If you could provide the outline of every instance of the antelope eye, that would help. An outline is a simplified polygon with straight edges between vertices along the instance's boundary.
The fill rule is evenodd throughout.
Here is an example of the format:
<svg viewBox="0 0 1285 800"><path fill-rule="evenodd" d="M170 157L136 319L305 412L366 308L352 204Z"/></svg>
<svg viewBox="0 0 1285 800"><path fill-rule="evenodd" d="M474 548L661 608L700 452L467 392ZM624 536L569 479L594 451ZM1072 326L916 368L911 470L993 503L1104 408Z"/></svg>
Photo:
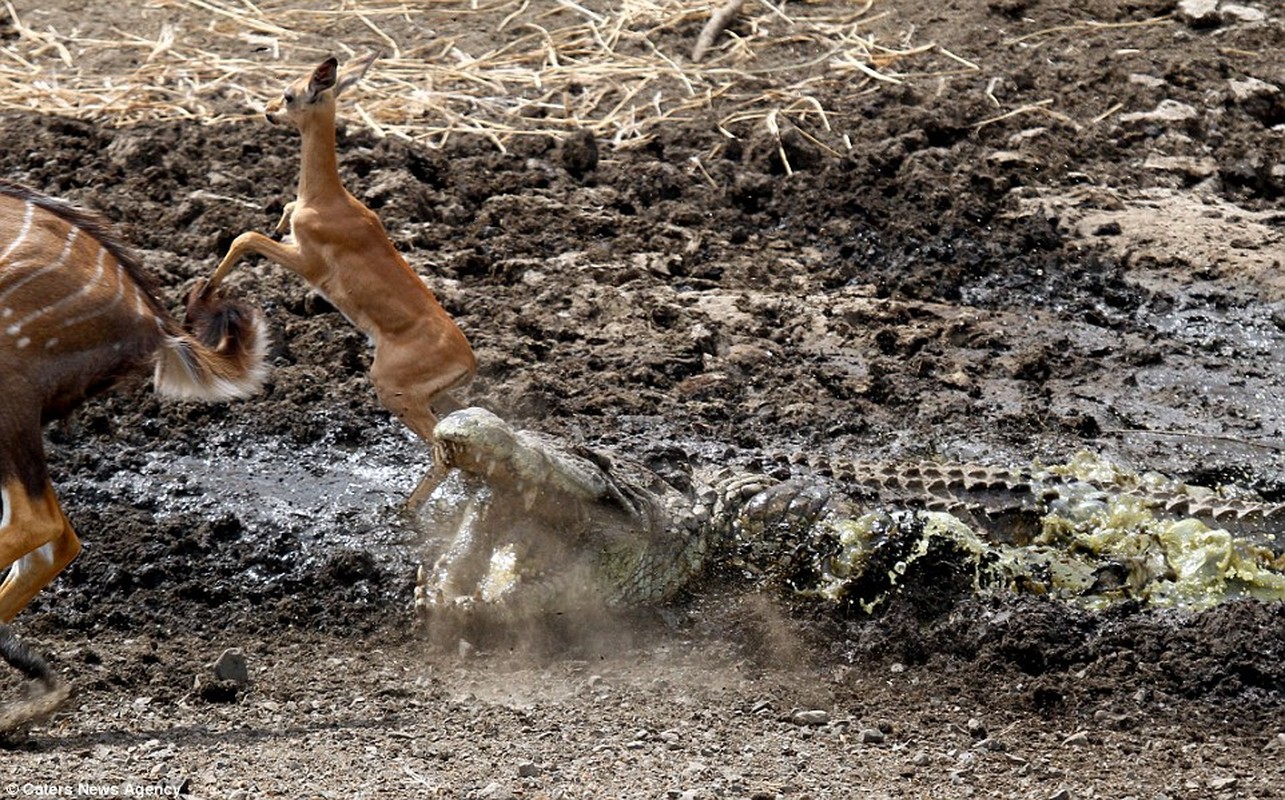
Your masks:
<svg viewBox="0 0 1285 800"><path fill-rule="evenodd" d="M295 100L296 94L293 89L288 89L284 91L283 98L287 103L291 103Z"/></svg>

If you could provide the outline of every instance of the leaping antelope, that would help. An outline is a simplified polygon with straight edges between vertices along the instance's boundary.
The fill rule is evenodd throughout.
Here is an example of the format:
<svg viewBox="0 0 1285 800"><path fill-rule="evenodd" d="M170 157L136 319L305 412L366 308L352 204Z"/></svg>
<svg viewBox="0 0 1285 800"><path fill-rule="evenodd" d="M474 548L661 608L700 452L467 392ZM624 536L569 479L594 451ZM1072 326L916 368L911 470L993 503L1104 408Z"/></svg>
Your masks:
<svg viewBox="0 0 1285 800"><path fill-rule="evenodd" d="M476 370L476 359L467 338L388 238L379 217L348 192L342 183L337 166L335 122L337 97L363 77L377 55L373 54L340 70L333 56L290 85L265 108L270 123L290 122L301 134L302 152L297 198L287 205L275 231L280 234L289 226L290 236L279 242L254 231L238 235L210 279L207 290L214 290L234 265L247 254L260 254L298 274L374 342L374 354L370 375L380 402L431 447L437 418L431 405L452 390L472 380ZM431 470L409 498L412 507L428 494L435 475Z"/></svg>
<svg viewBox="0 0 1285 800"><path fill-rule="evenodd" d="M0 553L0 571L9 571L0 587L0 656L38 684L42 692L24 704L0 707L0 733L53 711L70 693L45 661L16 639L8 623L81 551L80 541L60 507L48 474L42 439L42 425L65 416L128 373L154 363L154 386L165 396L221 401L255 393L263 380L267 336L258 312L198 287L190 294L185 323L178 322L156 299L139 264L95 216L32 190L0 179Z"/></svg>

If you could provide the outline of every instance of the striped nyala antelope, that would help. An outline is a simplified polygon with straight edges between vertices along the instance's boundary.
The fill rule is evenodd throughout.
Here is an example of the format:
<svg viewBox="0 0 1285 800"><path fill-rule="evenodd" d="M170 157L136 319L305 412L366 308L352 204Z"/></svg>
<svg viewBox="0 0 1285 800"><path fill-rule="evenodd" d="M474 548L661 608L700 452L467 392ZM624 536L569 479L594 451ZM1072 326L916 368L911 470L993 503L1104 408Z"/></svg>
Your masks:
<svg viewBox="0 0 1285 800"><path fill-rule="evenodd" d="M157 301L139 264L94 215L24 187L0 179L0 571L8 570L0 589L0 656L31 680L36 691L23 703L0 707L0 733L53 711L70 693L42 658L16 639L8 623L77 556L81 546L53 491L44 455L42 427L64 416L129 373L153 364L156 389L165 396L220 401L255 393L262 382L267 338L260 314L244 305L224 299L198 285L189 296L185 321L180 323Z"/></svg>

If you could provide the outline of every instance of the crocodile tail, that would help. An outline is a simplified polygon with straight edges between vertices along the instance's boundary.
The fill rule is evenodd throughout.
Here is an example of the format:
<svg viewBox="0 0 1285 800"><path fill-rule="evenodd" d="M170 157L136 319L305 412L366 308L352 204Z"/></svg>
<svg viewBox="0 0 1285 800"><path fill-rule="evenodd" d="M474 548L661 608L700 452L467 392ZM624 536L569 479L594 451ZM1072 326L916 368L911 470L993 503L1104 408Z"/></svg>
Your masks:
<svg viewBox="0 0 1285 800"><path fill-rule="evenodd" d="M161 394L177 398L222 401L246 397L258 391L266 375L266 357L269 339L262 315L255 309L243 303L225 298L217 291L208 291L202 280L190 293L183 324L169 317L163 321L163 337L155 371L155 385Z"/></svg>

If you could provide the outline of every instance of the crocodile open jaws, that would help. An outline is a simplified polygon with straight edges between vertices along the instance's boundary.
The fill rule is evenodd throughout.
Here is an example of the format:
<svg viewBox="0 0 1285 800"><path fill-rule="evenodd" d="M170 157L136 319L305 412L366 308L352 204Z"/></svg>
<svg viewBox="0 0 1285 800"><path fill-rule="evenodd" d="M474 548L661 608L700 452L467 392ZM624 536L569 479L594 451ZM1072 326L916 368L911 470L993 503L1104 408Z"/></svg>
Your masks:
<svg viewBox="0 0 1285 800"><path fill-rule="evenodd" d="M1236 597L1285 598L1284 506L1267 504L1240 492L1191 487L1153 474L1138 475L1087 455L1055 468L1012 470L919 463L884 465L797 458L783 466L785 480L723 468L698 468L668 479L626 458L558 443L547 436L515 429L488 410L468 408L444 417L436 428L436 460L443 477L416 515L438 547L420 571L415 606L429 626L444 616L483 614L516 623L583 610L662 605L714 581L737 581L854 610L870 610L905 585L914 570L936 569L978 592L1030 592L1090 605L1129 598L1146 603L1200 607Z"/></svg>

